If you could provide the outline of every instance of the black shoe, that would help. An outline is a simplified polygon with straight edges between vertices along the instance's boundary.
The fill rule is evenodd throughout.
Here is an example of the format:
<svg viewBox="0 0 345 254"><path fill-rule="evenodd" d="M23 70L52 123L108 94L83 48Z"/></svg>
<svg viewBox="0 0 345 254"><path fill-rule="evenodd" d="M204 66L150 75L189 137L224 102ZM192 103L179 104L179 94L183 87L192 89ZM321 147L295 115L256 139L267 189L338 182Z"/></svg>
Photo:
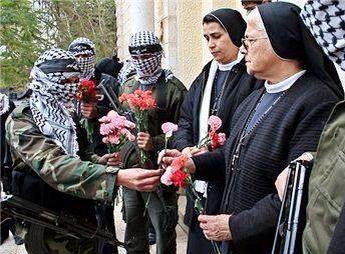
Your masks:
<svg viewBox="0 0 345 254"><path fill-rule="evenodd" d="M156 244L156 234L154 233L150 233L152 232L148 233L148 237L149 245L153 245Z"/></svg>

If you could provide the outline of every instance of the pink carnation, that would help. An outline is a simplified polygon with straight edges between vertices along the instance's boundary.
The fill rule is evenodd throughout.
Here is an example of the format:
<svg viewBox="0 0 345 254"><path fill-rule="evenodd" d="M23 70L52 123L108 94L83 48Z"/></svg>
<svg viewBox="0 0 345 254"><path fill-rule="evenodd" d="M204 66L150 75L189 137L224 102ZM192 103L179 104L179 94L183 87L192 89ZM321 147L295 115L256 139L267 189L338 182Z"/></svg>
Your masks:
<svg viewBox="0 0 345 254"><path fill-rule="evenodd" d="M211 115L208 120L208 124L210 125L211 130L215 132L216 131L220 128L222 124L222 120L218 117L213 115Z"/></svg>
<svg viewBox="0 0 345 254"><path fill-rule="evenodd" d="M166 137L166 138L170 138L172 136L173 132L177 131L178 127L177 125L170 122L167 122L162 124L161 128Z"/></svg>
<svg viewBox="0 0 345 254"><path fill-rule="evenodd" d="M173 181L172 183L172 178L174 170L171 166L167 167L164 173L161 177L161 183L162 183L167 186L172 185Z"/></svg>
<svg viewBox="0 0 345 254"><path fill-rule="evenodd" d="M126 138L131 141L134 141L135 138L134 135L129 131L135 127L135 124L129 121L123 116L120 115L116 112L112 110L105 116L99 119L100 125L100 134L104 136L102 140L105 143L109 143L115 145L119 145L122 141L122 135Z"/></svg>
<svg viewBox="0 0 345 254"><path fill-rule="evenodd" d="M225 133L218 133L218 142L220 146L223 146L224 145L226 141L226 137Z"/></svg>

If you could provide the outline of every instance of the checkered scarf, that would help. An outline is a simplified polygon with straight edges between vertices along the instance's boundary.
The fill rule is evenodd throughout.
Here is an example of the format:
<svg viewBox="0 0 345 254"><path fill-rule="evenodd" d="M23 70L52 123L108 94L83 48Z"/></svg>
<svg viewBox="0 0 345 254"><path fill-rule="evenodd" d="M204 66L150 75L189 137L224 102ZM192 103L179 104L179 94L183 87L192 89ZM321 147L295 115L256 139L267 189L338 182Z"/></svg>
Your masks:
<svg viewBox="0 0 345 254"><path fill-rule="evenodd" d="M89 57L83 57L77 58L78 64L80 68L81 72L81 77L85 79L89 80L94 76L94 72L95 68L94 69L95 63L95 56L93 55Z"/></svg>
<svg viewBox="0 0 345 254"><path fill-rule="evenodd" d="M147 57L144 59L132 59L131 61L136 71L136 79L142 84L155 84L158 80L162 73L161 60L162 60L163 52L158 39L152 32L148 31L142 31L137 33L132 36L129 45L129 49L132 56L136 55L137 56L144 55Z"/></svg>
<svg viewBox="0 0 345 254"><path fill-rule="evenodd" d="M344 70L345 70L345 39L344 35L345 31L345 0L309 0L305 5L303 10L301 14L302 19L326 54Z"/></svg>
<svg viewBox="0 0 345 254"><path fill-rule="evenodd" d="M122 85L130 76L135 74L135 69L131 61L132 60L126 60L123 62L123 66L120 71L117 79L119 83L120 84Z"/></svg>
<svg viewBox="0 0 345 254"><path fill-rule="evenodd" d="M68 109L75 98L78 84L68 84L70 83L61 84L61 81L67 79L72 76L79 76L80 74L78 66L73 55L68 52L57 48L54 48L43 53L35 63L30 74L31 81L28 87L32 92L30 99L30 107L35 123L43 134L51 138L68 154L76 156L79 149L76 137L76 129L75 124ZM57 66L54 61L63 59L71 63L63 67ZM44 72L43 65L47 68L50 68L49 71ZM56 68L56 73L53 69Z"/></svg>
<svg viewBox="0 0 345 254"><path fill-rule="evenodd" d="M81 72L81 77L85 79L90 79L94 76L95 56L95 46L93 42L89 39L87 38L82 37L75 39L69 46L68 50L75 56L82 55L92 55L89 57L81 57L77 58Z"/></svg>
<svg viewBox="0 0 345 254"><path fill-rule="evenodd" d="M0 116L4 114L8 111L10 107L9 100L8 96L6 94L0 93Z"/></svg>

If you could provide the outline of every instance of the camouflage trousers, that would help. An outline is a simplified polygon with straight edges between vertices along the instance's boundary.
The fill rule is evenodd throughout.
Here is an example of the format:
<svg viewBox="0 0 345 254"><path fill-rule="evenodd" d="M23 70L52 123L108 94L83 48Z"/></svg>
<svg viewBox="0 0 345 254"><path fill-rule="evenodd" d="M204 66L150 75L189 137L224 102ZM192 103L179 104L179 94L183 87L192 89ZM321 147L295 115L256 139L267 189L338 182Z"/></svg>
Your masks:
<svg viewBox="0 0 345 254"><path fill-rule="evenodd" d="M156 192L151 192L147 209L145 213L145 204L150 194L146 192L140 192L124 188L124 203L126 226L125 241L128 245L127 254L149 254L148 231L148 216L149 216L156 233L156 254L176 254L176 228L178 216L177 213L177 194L173 192L162 193L160 198ZM164 198L164 206L161 199Z"/></svg>

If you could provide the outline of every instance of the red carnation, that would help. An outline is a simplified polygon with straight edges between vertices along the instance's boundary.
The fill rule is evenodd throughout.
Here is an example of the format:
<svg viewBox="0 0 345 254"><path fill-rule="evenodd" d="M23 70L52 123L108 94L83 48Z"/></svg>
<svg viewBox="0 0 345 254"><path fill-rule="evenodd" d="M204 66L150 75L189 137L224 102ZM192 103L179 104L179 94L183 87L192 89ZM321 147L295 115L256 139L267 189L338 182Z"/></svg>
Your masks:
<svg viewBox="0 0 345 254"><path fill-rule="evenodd" d="M176 170L172 173L171 178L171 180L173 184L177 187L186 187L187 183L186 184L186 179L188 176L189 175L185 172L181 170Z"/></svg>
<svg viewBox="0 0 345 254"><path fill-rule="evenodd" d="M95 82L91 80L87 80L83 79L80 83L77 90L76 98L78 101L82 101L86 103L97 102L97 94L96 89Z"/></svg>

